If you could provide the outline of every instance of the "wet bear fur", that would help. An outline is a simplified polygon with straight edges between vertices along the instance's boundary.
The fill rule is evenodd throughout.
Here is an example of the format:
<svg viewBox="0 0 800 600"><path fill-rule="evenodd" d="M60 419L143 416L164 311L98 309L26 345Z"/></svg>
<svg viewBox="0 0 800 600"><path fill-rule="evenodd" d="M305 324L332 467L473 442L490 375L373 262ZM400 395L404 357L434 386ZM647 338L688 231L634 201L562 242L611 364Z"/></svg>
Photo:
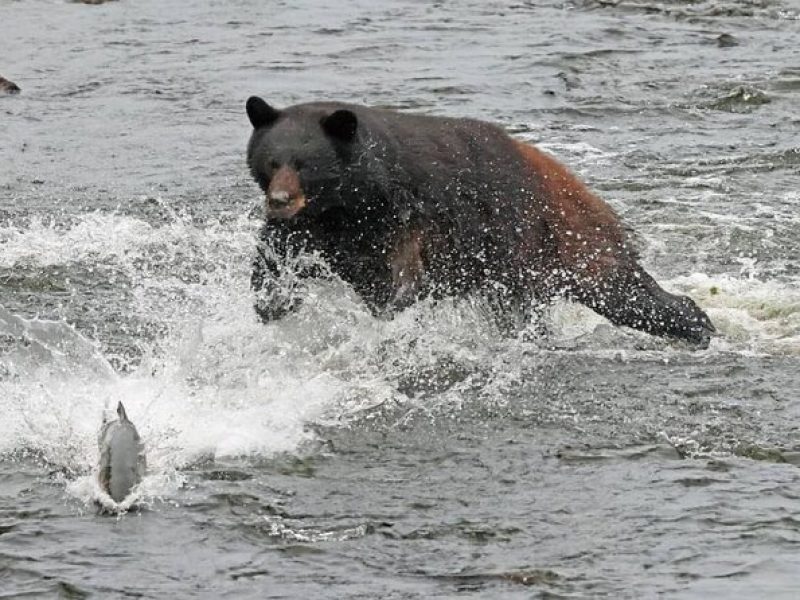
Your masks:
<svg viewBox="0 0 800 600"><path fill-rule="evenodd" d="M546 153L510 137L499 127L480 120L426 116L334 102L299 104L278 111L256 96L247 101L247 112L253 128L246 157L252 174L266 196L266 218L260 237L278 256L261 251L253 266L252 285L257 290L274 285L286 258L305 250L321 253L331 268L377 312L392 312L426 296L481 294L501 321L509 315L523 315L559 296L583 303L613 323L706 346L714 329L706 314L688 297L668 294L639 264L620 222L610 207L586 188L570 171ZM295 302L256 306L262 320L278 318L296 306Z"/></svg>

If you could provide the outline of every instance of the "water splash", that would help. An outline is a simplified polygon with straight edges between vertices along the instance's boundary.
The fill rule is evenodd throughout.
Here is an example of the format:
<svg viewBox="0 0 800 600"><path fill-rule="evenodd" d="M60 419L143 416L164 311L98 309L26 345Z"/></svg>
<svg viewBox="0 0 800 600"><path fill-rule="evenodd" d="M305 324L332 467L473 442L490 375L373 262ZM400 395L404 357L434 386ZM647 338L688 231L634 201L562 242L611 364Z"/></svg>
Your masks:
<svg viewBox="0 0 800 600"><path fill-rule="evenodd" d="M129 216L92 213L65 227L32 220L27 226L9 225L0 230L3 250L0 267L43 269L58 263L70 269L101 268L119 273L126 285L110 286L98 310L124 303L124 313L132 318L158 322L161 332L151 340L127 336L122 342L140 348L140 358L124 372L116 372L102 352L102 341L91 340L63 320L26 319L0 307L0 406L5 417L0 425L0 455L31 452L68 473L68 492L86 501L98 499L92 474L98 459L97 436L104 408L110 400L124 402L146 445L150 471L140 490L143 501L168 495L185 481L180 470L204 458L259 457L294 451L314 438L313 425L344 426L375 406L401 407L396 424L430 411L459 412L464 397L478 395L485 403L500 405L530 374L529 366L552 350L598 354L672 351L670 342L610 326L587 308L556 302L547 315L549 335L545 340L530 331L516 339L502 339L475 299L424 301L390 320L376 318L341 281L289 282L291 293L303 293L301 309L268 326L257 321L248 281L257 225L247 220L195 222L184 215L156 227ZM800 300L790 284L760 281L750 273L738 278L697 274L667 282L671 290L692 295L710 313L721 333L708 352L722 351L797 352L800 348Z"/></svg>

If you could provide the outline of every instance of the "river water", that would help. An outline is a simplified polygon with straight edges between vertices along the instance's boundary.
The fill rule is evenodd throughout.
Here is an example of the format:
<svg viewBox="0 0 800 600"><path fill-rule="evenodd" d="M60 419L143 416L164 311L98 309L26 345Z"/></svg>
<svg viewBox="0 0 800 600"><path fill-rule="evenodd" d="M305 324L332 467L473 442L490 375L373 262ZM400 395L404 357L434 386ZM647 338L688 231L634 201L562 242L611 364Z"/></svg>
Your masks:
<svg viewBox="0 0 800 600"><path fill-rule="evenodd" d="M796 598L800 580L800 216L800 4L793 0L632 0L397 2L128 1L89 6L55 0L0 1L0 72L23 91L0 101L0 598L85 598ZM689 294L709 313L720 334L702 351L611 326L584 308L562 303L549 310L547 336L502 339L474 300L417 305L391 321L375 319L342 283L310 283L302 310L270 326L257 323L247 282L260 215L259 194L247 171L243 152L250 132L243 101L255 93L277 106L325 98L491 120L560 157L611 203L634 233L645 267L671 291ZM116 517L96 514L94 474L102 409L121 399L147 446L149 471L142 488L142 509Z"/></svg>

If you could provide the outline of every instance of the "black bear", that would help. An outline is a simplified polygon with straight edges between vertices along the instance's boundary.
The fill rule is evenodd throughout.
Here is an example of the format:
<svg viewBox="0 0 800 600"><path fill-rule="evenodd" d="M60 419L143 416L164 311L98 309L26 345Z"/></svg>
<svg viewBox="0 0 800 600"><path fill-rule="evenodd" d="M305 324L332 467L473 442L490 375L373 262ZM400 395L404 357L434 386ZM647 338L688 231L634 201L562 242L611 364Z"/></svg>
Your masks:
<svg viewBox="0 0 800 600"><path fill-rule="evenodd" d="M482 294L497 315L524 314L558 296L578 301L617 324L706 346L714 327L705 313L689 298L667 293L641 268L614 211L552 157L507 135L500 127L478 120L425 116L333 102L300 104L277 110L258 97L250 97L245 108L254 128L246 154L252 175L266 195L266 221L260 235L279 254L294 255L303 248L320 253L332 269L375 310L399 309L425 295ZM255 289L270 285L282 267L281 261L262 252L254 264L252 283ZM292 309L297 303L256 306L262 319L271 320Z"/></svg>

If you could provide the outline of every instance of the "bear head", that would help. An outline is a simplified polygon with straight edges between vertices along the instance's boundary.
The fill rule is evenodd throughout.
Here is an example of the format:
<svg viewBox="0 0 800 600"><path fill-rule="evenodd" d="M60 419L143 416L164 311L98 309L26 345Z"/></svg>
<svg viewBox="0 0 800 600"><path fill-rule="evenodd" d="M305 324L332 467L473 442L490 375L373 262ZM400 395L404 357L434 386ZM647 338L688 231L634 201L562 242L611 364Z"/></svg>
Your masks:
<svg viewBox="0 0 800 600"><path fill-rule="evenodd" d="M332 104L318 104L296 105L283 110L275 109L262 99L254 96L249 98L246 105L247 114L254 129L248 145L247 159L252 174L266 196L266 214L268 219L291 219L300 214L320 214L345 202L342 190L346 188L345 181L352 158L352 150L359 136L358 118L352 110Z"/></svg>

